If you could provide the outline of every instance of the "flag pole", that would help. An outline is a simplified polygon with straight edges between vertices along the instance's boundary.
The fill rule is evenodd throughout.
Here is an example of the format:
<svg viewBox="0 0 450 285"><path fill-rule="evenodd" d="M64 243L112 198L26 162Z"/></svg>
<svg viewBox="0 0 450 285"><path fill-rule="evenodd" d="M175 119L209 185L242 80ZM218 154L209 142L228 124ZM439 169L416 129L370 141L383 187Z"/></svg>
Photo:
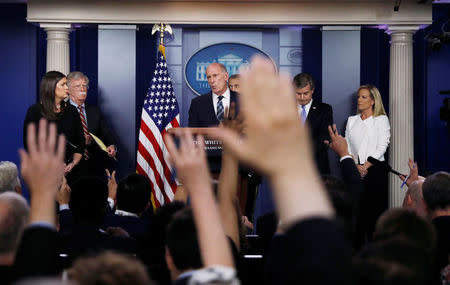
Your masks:
<svg viewBox="0 0 450 285"><path fill-rule="evenodd" d="M159 49L165 58L166 57L165 53L164 38L164 33L166 32L172 35L173 33L171 26L168 24L162 23L162 22L154 25L152 29L152 35L156 33L156 32L160 32L160 40Z"/></svg>

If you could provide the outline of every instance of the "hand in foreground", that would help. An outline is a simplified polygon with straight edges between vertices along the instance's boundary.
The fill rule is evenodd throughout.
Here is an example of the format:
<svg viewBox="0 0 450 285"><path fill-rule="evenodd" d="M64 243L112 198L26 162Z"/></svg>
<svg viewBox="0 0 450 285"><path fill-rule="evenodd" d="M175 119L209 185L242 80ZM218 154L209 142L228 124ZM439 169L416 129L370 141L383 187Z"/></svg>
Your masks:
<svg viewBox="0 0 450 285"><path fill-rule="evenodd" d="M28 152L22 149L19 150L21 162L21 174L30 189L31 198L30 217L30 222L39 221L44 221L53 224L55 223L54 201L56 192L61 184L64 172L64 165L63 161L65 153L65 137L62 135L57 136L56 125L52 124L47 128L48 124L45 119L41 119L39 123L39 131L36 138L36 127L33 123L28 125L27 132L27 140Z"/></svg>
<svg viewBox="0 0 450 285"><path fill-rule="evenodd" d="M233 130L240 134L244 132L245 127L244 122L241 115L236 115L236 106L235 102L231 102L230 107L229 109L225 108L223 121L221 122L220 126Z"/></svg>
<svg viewBox="0 0 450 285"><path fill-rule="evenodd" d="M331 149L337 154L340 158L350 154L348 150L348 147L346 139L340 135L339 134L335 124L332 125L334 126L328 126L328 130L330 137L330 141L326 140L323 142Z"/></svg>
<svg viewBox="0 0 450 285"><path fill-rule="evenodd" d="M292 85L288 76L277 76L272 64L261 58L255 58L252 62L250 69L242 74L243 84L242 94L239 98L241 102L240 110L246 121L246 138L241 144L238 132L223 128L213 133L225 144L225 146L241 160L265 174L270 176L285 173L294 166L298 168L298 161L312 161L309 135L305 126L301 123L297 113Z"/></svg>
<svg viewBox="0 0 450 285"><path fill-rule="evenodd" d="M106 174L108 179L108 185L107 183L108 189L108 198L110 198L114 200L116 199L117 191L117 187L118 187L115 176L116 172L115 169L111 174L110 171L107 169L105 169Z"/></svg>
<svg viewBox="0 0 450 285"><path fill-rule="evenodd" d="M406 180L406 184L408 187L414 182L418 180L419 180L418 169L417 161L416 163L413 159L409 158L408 163L409 168L410 170L408 179ZM399 177L403 182L406 178L406 176L404 175L399 175Z"/></svg>
<svg viewBox="0 0 450 285"><path fill-rule="evenodd" d="M192 207L203 264L204 266L223 265L233 267L233 260L220 218L218 209L214 200L208 167L204 147L204 139L200 136L196 136L197 143L194 143L192 135L189 130L182 130L177 135L180 141L178 150L170 134L165 136L165 142L170 154L170 160L177 170L178 178L190 195Z"/></svg>
<svg viewBox="0 0 450 285"><path fill-rule="evenodd" d="M210 178L204 146L204 140L202 136L196 136L195 141L190 131L188 130L183 130L177 134L180 141L179 148L178 150L171 135L165 135L165 142L170 154L170 160L177 170L178 179L187 189L189 193L196 190L198 185L206 183L210 185Z"/></svg>
<svg viewBox="0 0 450 285"><path fill-rule="evenodd" d="M280 217L287 227L293 222L303 218L314 216L329 217L333 216L333 210L320 181L312 157L312 150L306 125L301 123L298 114L292 84L288 75L276 76L272 62L258 57L253 59L248 70L241 73L242 89L240 111L246 120L246 135L242 142L238 132L223 128L212 131L212 135L221 140L224 145L238 158L260 172L268 176L272 184Z"/></svg>

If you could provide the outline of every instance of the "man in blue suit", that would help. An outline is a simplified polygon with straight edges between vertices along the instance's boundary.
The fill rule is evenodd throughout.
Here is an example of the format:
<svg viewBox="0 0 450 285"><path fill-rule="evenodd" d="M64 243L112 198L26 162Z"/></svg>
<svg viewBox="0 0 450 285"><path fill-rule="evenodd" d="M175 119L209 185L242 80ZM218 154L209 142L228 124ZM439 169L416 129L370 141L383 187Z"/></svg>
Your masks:
<svg viewBox="0 0 450 285"><path fill-rule="evenodd" d="M237 102L237 93L230 90L227 83L229 76L225 66L222 64L216 62L209 65L206 70L206 74L209 86L211 87L211 92L197 97L192 100L190 104L188 126L191 127L206 127L217 126L223 118L225 109L230 107L231 102Z"/></svg>

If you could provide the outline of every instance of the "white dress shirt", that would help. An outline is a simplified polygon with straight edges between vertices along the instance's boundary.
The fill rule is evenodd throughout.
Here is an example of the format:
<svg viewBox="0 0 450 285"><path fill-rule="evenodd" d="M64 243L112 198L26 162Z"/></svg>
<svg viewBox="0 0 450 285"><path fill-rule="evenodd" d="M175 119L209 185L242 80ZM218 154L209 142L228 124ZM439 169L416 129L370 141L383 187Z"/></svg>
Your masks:
<svg viewBox="0 0 450 285"><path fill-rule="evenodd" d="M224 106L224 112L227 107L229 110L230 102L230 91L227 87L227 90L221 95L220 96L224 96L224 98L222 100L223 108ZM213 102L215 114L217 114L217 105L219 100L219 95L212 93L213 98Z"/></svg>
<svg viewBox="0 0 450 285"><path fill-rule="evenodd" d="M313 99L311 99L309 103L305 105L306 116L306 120L307 119L312 103ZM302 105L300 104L298 104L298 112L300 119L301 117L302 109Z"/></svg>
<svg viewBox="0 0 450 285"><path fill-rule="evenodd" d="M345 135L348 145L348 149L354 158L356 164L364 164L369 156L384 162L384 155L390 142L390 126L388 118L386 115L382 115L375 117L372 116L362 121L360 114L349 117L346 126Z"/></svg>

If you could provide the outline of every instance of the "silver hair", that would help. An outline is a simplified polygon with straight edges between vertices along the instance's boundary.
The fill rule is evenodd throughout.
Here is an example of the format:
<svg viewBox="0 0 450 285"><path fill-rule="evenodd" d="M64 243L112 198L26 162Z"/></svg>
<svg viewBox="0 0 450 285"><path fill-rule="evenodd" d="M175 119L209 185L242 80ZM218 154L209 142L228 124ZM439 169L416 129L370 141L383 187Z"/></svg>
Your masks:
<svg viewBox="0 0 450 285"><path fill-rule="evenodd" d="M2 193L8 191L14 191L16 186L20 186L20 181L18 175L18 170L17 166L13 162L7 161L1 161L0 164L0 193Z"/></svg>
<svg viewBox="0 0 450 285"><path fill-rule="evenodd" d="M71 81L74 80L83 79L83 77L86 81L86 84L89 85L89 79L85 74L80 71L75 71L71 72L66 76L67 80L67 84L70 88Z"/></svg>
<svg viewBox="0 0 450 285"><path fill-rule="evenodd" d="M3 210L0 211L0 254L15 253L28 219L29 213L29 207L25 199L20 195L14 192L10 192L0 193L0 206Z"/></svg>

